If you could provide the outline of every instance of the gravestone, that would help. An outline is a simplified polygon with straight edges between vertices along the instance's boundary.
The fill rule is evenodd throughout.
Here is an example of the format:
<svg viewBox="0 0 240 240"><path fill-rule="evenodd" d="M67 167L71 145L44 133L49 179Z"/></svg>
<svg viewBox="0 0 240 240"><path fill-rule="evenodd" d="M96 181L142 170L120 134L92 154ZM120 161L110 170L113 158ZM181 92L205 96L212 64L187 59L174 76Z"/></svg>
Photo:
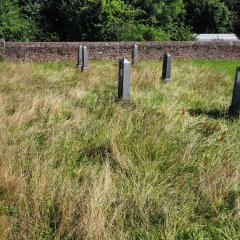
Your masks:
<svg viewBox="0 0 240 240"><path fill-rule="evenodd" d="M0 39L0 61L4 60L5 46L5 40L4 39Z"/></svg>
<svg viewBox="0 0 240 240"><path fill-rule="evenodd" d="M136 44L135 43L132 47L132 65L136 65L138 62L138 56L139 58L138 53L138 45Z"/></svg>
<svg viewBox="0 0 240 240"><path fill-rule="evenodd" d="M86 71L88 68L89 63L88 50L86 46L83 46L82 51L82 62L81 71Z"/></svg>
<svg viewBox="0 0 240 240"><path fill-rule="evenodd" d="M239 116L240 114L240 68L239 66L236 70L236 75L234 85L232 101L231 105L229 109L229 115L234 116Z"/></svg>
<svg viewBox="0 0 240 240"><path fill-rule="evenodd" d="M129 102L130 100L130 93L131 75L131 64L127 59L123 58L119 60L119 71L118 88L118 99L124 101Z"/></svg>
<svg viewBox="0 0 240 240"><path fill-rule="evenodd" d="M163 63L162 80L165 82L171 82L171 66L172 58L170 54L166 53L164 56Z"/></svg>
<svg viewBox="0 0 240 240"><path fill-rule="evenodd" d="M82 61L83 51L83 47L80 45L79 44L78 51L78 58L77 67L80 68L82 67Z"/></svg>

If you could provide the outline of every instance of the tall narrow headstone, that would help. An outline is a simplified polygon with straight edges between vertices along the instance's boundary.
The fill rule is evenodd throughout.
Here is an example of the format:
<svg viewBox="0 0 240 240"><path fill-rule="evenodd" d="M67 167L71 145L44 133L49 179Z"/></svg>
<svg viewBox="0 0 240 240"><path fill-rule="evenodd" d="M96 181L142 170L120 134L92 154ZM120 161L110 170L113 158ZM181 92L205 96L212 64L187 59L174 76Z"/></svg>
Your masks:
<svg viewBox="0 0 240 240"><path fill-rule="evenodd" d="M82 51L82 64L81 71L86 71L88 68L89 61L88 54L88 50L86 46L83 46Z"/></svg>
<svg viewBox="0 0 240 240"><path fill-rule="evenodd" d="M162 79L165 82L170 82L171 80L171 64L172 58L170 54L166 53L164 56L163 63Z"/></svg>
<svg viewBox="0 0 240 240"><path fill-rule="evenodd" d="M4 60L5 46L5 40L4 39L0 39L0 61Z"/></svg>
<svg viewBox="0 0 240 240"><path fill-rule="evenodd" d="M126 102L130 101L130 94L131 76L131 64L127 59L123 58L119 60L119 71L118 88L118 98L123 101L127 101Z"/></svg>
<svg viewBox="0 0 240 240"><path fill-rule="evenodd" d="M239 116L240 114L240 68L239 66L236 70L236 75L234 85L232 101L231 105L229 109L229 115L234 116Z"/></svg>
<svg viewBox="0 0 240 240"><path fill-rule="evenodd" d="M82 67L82 58L83 54L82 56L83 52L83 47L80 45L79 44L78 51L78 58L77 67L80 68Z"/></svg>
<svg viewBox="0 0 240 240"><path fill-rule="evenodd" d="M138 53L138 45L136 44L135 43L132 47L132 64L135 65L138 63L138 56L139 58Z"/></svg>

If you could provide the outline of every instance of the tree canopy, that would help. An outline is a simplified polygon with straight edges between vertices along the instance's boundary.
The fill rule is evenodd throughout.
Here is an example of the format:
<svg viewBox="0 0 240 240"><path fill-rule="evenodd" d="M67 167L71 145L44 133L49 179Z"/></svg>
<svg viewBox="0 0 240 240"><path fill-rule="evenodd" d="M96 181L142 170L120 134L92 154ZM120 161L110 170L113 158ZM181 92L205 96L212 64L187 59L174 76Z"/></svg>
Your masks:
<svg viewBox="0 0 240 240"><path fill-rule="evenodd" d="M199 33L219 33L236 32L240 37L240 24L238 20L240 16L240 4L238 0L136 0L1 0L0 7L0 38L13 41L78 41L82 40L91 41L120 40L190 40L194 38L194 34Z"/></svg>

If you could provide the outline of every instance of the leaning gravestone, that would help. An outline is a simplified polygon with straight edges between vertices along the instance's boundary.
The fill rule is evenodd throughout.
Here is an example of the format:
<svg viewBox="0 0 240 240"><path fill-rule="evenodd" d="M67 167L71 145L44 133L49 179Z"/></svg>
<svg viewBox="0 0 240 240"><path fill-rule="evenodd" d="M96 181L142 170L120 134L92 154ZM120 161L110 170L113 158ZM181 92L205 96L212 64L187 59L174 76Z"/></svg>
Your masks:
<svg viewBox="0 0 240 240"><path fill-rule="evenodd" d="M77 67L80 68L82 67L82 59L83 47L80 45L78 48L78 58Z"/></svg>
<svg viewBox="0 0 240 240"><path fill-rule="evenodd" d="M164 56L163 63L162 79L165 82L170 82L171 80L171 64L172 58L170 54L166 53Z"/></svg>
<svg viewBox="0 0 240 240"><path fill-rule="evenodd" d="M239 66L236 70L236 76L234 84L233 94L232 101L231 105L229 109L229 115L234 116L239 116L240 114L240 68Z"/></svg>
<svg viewBox="0 0 240 240"><path fill-rule="evenodd" d="M82 51L82 63L81 70L82 72L87 70L88 68L89 63L88 50L86 46L83 46Z"/></svg>
<svg viewBox="0 0 240 240"><path fill-rule="evenodd" d="M132 65L136 65L138 62L138 45L136 44L135 43L132 47Z"/></svg>
<svg viewBox="0 0 240 240"><path fill-rule="evenodd" d="M123 58L119 60L119 71L118 88L118 99L124 101L129 102L130 100L130 93L131 71L131 64L127 59Z"/></svg>

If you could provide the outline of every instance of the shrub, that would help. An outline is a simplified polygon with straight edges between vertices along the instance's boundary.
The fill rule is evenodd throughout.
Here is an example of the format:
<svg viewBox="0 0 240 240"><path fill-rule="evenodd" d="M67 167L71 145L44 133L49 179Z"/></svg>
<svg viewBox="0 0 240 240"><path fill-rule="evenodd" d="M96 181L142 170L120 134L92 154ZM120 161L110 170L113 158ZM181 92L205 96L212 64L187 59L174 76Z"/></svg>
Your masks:
<svg viewBox="0 0 240 240"><path fill-rule="evenodd" d="M117 34L118 40L131 41L165 41L170 40L170 35L166 32L159 28L157 28L146 26L142 24L129 23L117 28L120 30L116 31L115 29L115 33Z"/></svg>
<svg viewBox="0 0 240 240"><path fill-rule="evenodd" d="M171 40L178 41L188 41L195 40L195 34L193 34L192 29L190 26L186 26L182 24L178 26L174 25L170 27L169 28L169 33L171 37Z"/></svg>

